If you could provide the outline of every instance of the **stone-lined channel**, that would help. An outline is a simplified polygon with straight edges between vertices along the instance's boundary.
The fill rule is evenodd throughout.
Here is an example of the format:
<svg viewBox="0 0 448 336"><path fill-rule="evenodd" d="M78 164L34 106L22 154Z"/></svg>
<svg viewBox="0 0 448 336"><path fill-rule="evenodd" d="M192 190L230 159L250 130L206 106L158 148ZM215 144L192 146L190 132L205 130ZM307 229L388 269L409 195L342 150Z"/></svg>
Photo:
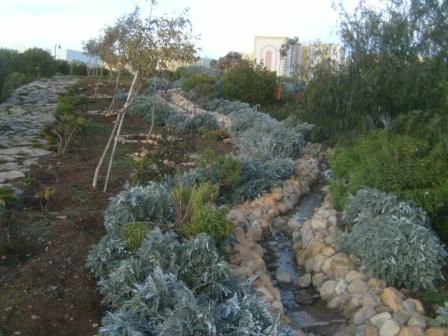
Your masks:
<svg viewBox="0 0 448 336"><path fill-rule="evenodd" d="M310 192L301 198L296 208L286 216L274 219L272 227L261 244L266 251L265 258L266 266L275 287L279 289L285 316L293 329L316 333L325 336L333 336L345 326L346 320L339 312L327 308L325 302L321 299L318 291L312 287L311 279L300 280L305 271L298 268L292 243L291 230L287 224L289 220L293 219L302 224L313 215L315 209L321 205L324 196L320 189L324 184L320 182L315 185Z"/></svg>

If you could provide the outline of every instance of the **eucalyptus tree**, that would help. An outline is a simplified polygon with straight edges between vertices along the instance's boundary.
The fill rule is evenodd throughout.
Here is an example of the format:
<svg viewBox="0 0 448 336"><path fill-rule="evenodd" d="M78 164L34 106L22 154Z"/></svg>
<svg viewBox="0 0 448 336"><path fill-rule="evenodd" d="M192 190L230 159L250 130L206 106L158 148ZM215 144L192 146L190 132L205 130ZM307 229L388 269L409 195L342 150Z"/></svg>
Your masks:
<svg viewBox="0 0 448 336"><path fill-rule="evenodd" d="M138 7L133 13L123 16L118 22L124 33L120 35L123 47L122 49L127 68L135 75L124 106L117 114L117 119L110 137L114 137L114 143L111 154L104 186L106 192L112 166L114 155L127 110L130 104L146 78L158 75L161 70L166 70L175 63L192 63L196 58L195 37L193 33L187 10L182 11L178 17L169 17L165 15L153 18L152 9L155 2L151 1L151 15L146 18L141 18ZM92 187L96 186L98 175L96 171ZM102 163L101 159L97 168L98 172ZM152 126L154 123L154 111L153 109ZM108 145L104 151L108 151Z"/></svg>

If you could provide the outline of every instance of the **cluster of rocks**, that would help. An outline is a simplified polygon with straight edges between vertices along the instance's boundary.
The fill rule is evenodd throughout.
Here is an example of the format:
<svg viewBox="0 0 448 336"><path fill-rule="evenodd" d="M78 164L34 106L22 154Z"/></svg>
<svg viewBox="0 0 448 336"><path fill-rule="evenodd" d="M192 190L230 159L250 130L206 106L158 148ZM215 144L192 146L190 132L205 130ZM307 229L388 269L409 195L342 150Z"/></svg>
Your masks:
<svg viewBox="0 0 448 336"><path fill-rule="evenodd" d="M307 273L300 277L298 283L304 288L312 285L319 291L321 298L327 302L327 306L332 309L337 309L352 321L350 334L364 336L418 336L422 335L431 336L439 336L448 335L447 330L439 328L427 328L428 322L422 303L418 300L406 297L404 293L392 287L388 287L385 282L362 270L360 259L353 255L349 255L337 251L335 244L338 233L336 212L333 208L328 193L324 201L311 218L302 224L293 218L288 221L288 226L292 228L293 244L298 265L304 267Z"/></svg>
<svg viewBox="0 0 448 336"><path fill-rule="evenodd" d="M18 88L4 103L0 104L0 186L10 186L10 182L19 179L24 178L30 168L41 156L48 155L50 152L42 148L46 145L46 141L41 137L41 128L45 125L53 122L58 96L64 92L67 87L75 83L77 79L71 77L60 76L49 79L38 80Z"/></svg>
<svg viewBox="0 0 448 336"><path fill-rule="evenodd" d="M182 95L180 89L171 89L166 91L159 91L157 97L159 101L166 104L177 112L183 114L193 115L198 114L210 114L216 118L221 127L230 128L230 121L229 117L220 113L205 110L201 108L194 103L189 100Z"/></svg>
<svg viewBox="0 0 448 336"><path fill-rule="evenodd" d="M237 241L233 246L233 253L229 260L232 266L232 271L235 276L242 280L250 279L255 290L260 294L276 313L283 313L284 309L281 300L280 291L274 286L266 267L263 257L264 251L260 243L273 221L280 220L280 216L286 214L295 208L301 196L309 192L310 187L317 178L319 173L318 161L310 156L305 156L298 160L294 176L283 182L282 186L273 189L271 193L265 194L251 202L246 202L235 207L229 212L228 217L234 224L234 235Z"/></svg>

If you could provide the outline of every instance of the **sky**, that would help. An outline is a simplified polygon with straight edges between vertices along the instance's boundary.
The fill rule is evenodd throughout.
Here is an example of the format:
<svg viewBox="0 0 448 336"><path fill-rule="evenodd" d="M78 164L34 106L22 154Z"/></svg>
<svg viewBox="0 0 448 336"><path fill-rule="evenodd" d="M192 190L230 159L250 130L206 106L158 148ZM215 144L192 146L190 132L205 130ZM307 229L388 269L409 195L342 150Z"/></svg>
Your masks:
<svg viewBox="0 0 448 336"><path fill-rule="evenodd" d="M215 58L225 55L229 51L252 52L255 35L261 35L297 37L303 43L318 40L325 42L338 42L337 27L338 14L332 9L332 0L160 0L155 8L155 14L178 14L185 8L190 8L190 16L195 34L199 35L200 56ZM0 47L23 49L36 46L53 50L56 44L61 45L62 49L82 50L82 42L97 36L106 25L112 24L122 14L131 12L137 4L144 11L149 11L149 1L143 0L0 0ZM357 0L343 0L344 5L349 9L353 7Z"/></svg>

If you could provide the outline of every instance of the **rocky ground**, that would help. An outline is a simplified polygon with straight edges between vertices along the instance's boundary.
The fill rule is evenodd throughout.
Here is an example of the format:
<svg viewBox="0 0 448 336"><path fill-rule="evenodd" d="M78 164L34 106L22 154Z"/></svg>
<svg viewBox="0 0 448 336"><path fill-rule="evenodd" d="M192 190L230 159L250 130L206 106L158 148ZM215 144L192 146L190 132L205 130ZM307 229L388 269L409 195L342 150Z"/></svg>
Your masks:
<svg viewBox="0 0 448 336"><path fill-rule="evenodd" d="M18 88L4 103L0 104L0 186L4 185L17 179L24 178L33 163L37 163L38 158L51 153L43 148L46 143L40 134L41 128L46 124L51 123L54 119L53 115L56 108L58 96L64 92L67 87L75 83L78 79L71 77L62 76L49 79L38 80Z"/></svg>

